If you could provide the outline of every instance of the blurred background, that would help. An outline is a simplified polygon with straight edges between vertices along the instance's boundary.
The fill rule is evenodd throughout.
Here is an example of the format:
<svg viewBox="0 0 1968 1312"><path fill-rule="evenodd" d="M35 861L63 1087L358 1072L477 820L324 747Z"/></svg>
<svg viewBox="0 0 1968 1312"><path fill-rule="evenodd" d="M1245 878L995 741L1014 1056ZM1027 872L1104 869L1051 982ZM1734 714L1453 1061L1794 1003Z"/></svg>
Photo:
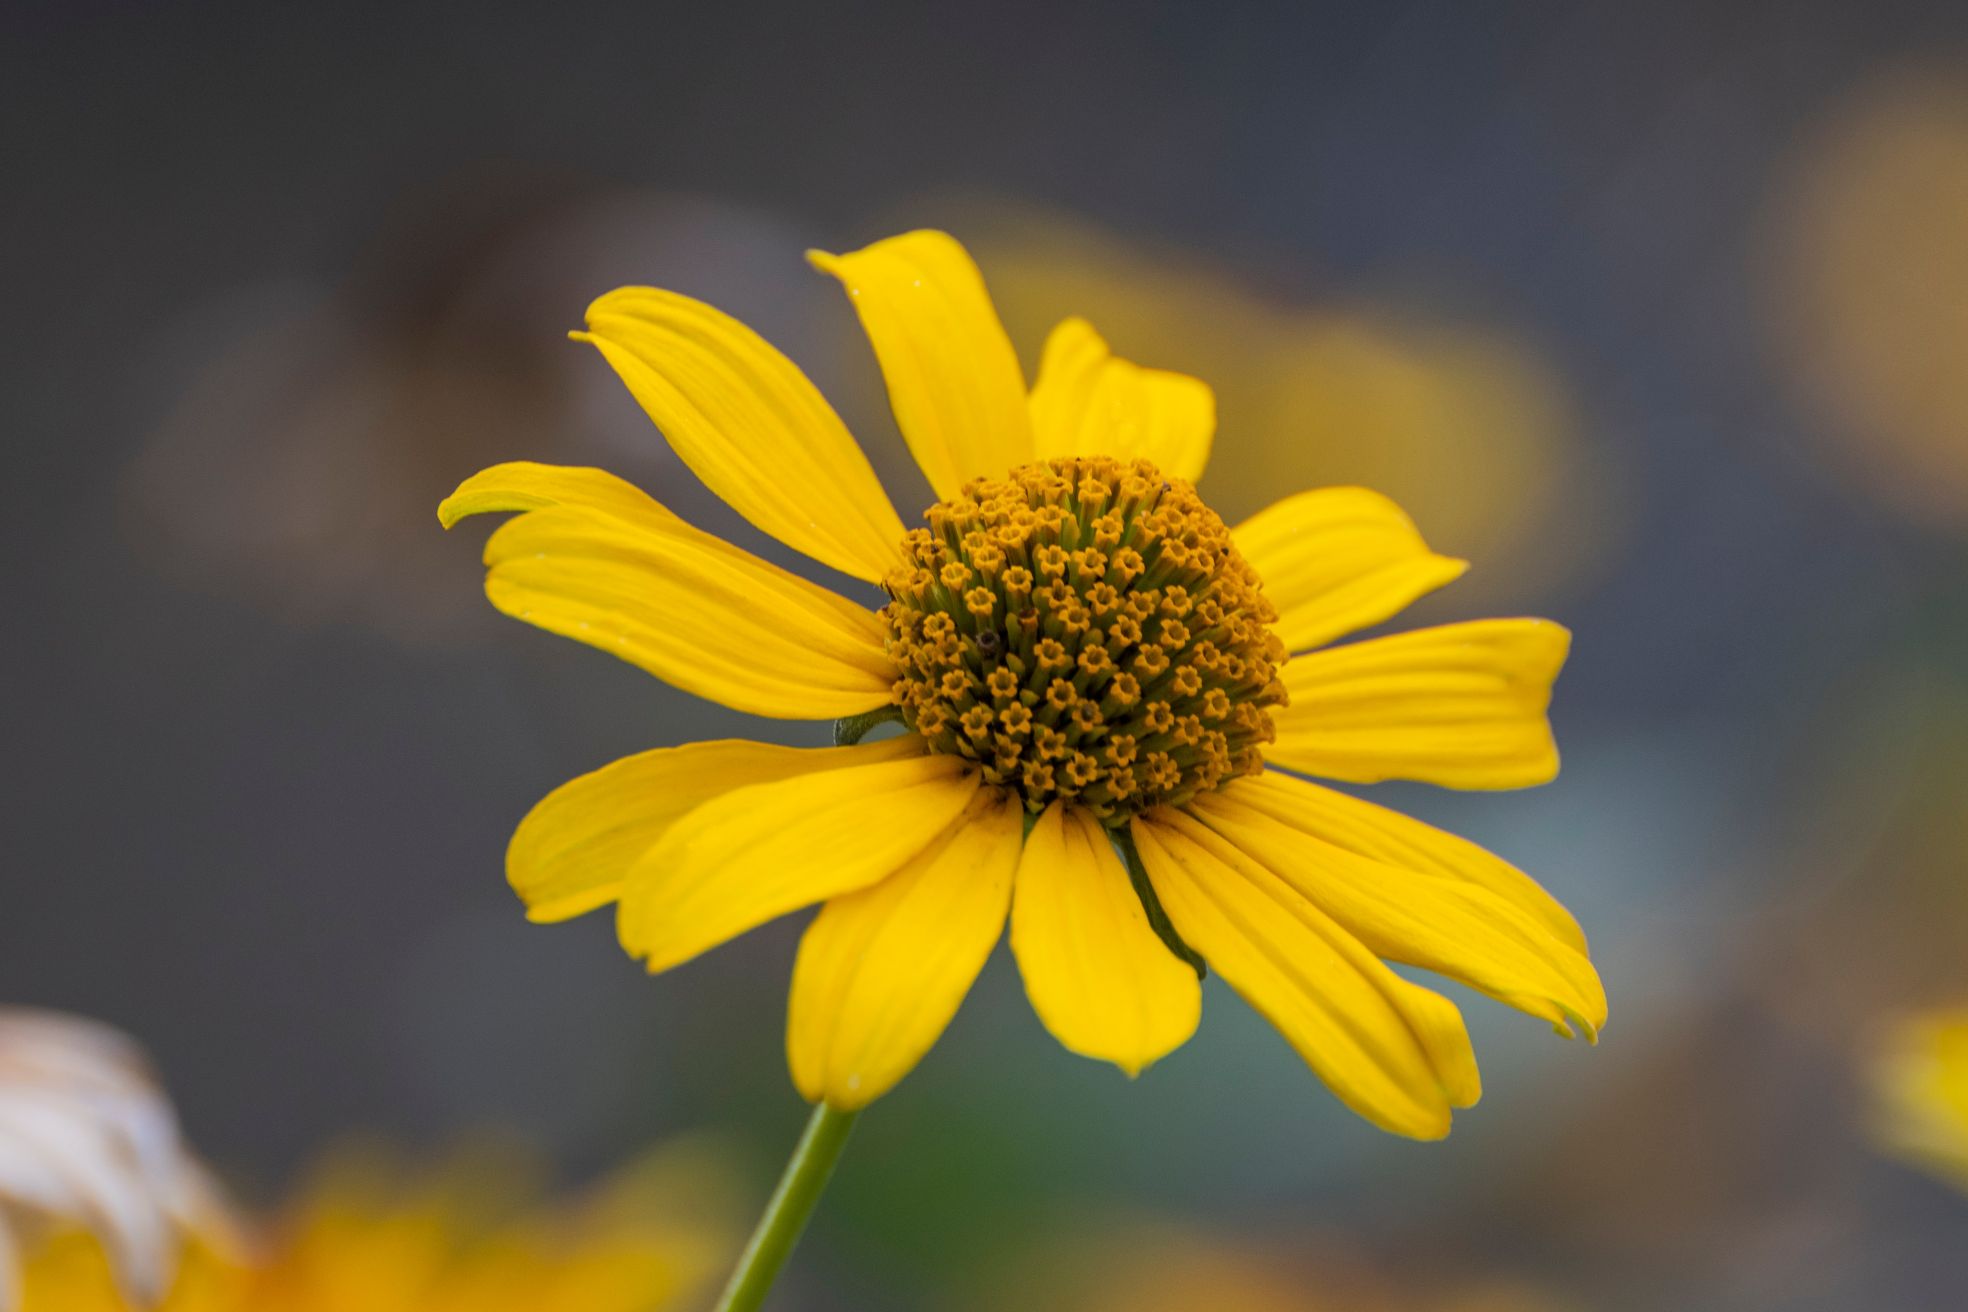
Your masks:
<svg viewBox="0 0 1968 1312"><path fill-rule="evenodd" d="M479 593L481 527L439 532L433 506L462 476L505 458L606 465L702 523L784 561L689 478L600 359L564 338L595 294L647 282L704 297L756 326L812 374L868 448L900 507L923 502L847 301L799 258L924 224L948 228L975 251L1029 370L1050 323L1083 312L1128 356L1210 380L1222 418L1205 494L1231 520L1306 484L1366 482L1405 504L1434 545L1477 566L1406 622L1538 612L1578 634L1553 710L1567 768L1553 787L1498 796L1387 786L1372 795L1491 846L1547 883L1585 923L1614 1005L1596 1051L1464 993L1487 1093L1441 1145L1393 1140L1343 1111L1266 1025L1214 981L1198 1037L1133 1084L1053 1043L999 959L926 1063L868 1116L781 1296L786 1309L1924 1309L1959 1306L1968 1284L1968 1198L1879 1155L1867 1140L1863 1062L1884 1022L1968 994L1968 12L1959 3L1109 5L584 6L80 3L8 6L0 57L6 513L0 997L103 1017L149 1045L195 1141L248 1198L274 1194L328 1143L357 1130L421 1148L496 1126L577 1183L681 1131L723 1135L744 1197L761 1197L804 1119L781 1053L796 917L653 981L616 948L608 915L531 927L501 878L511 825L550 787L622 754L710 735L822 736L698 703L601 654L497 617Z"/></svg>

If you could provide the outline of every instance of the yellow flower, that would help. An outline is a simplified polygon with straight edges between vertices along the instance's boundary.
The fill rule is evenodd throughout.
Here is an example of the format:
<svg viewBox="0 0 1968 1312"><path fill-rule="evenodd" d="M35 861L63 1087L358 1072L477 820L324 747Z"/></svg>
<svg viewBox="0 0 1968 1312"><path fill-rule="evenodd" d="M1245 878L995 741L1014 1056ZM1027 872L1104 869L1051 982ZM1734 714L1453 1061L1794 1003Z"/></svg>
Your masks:
<svg viewBox="0 0 1968 1312"><path fill-rule="evenodd" d="M1321 482L1356 483L1391 495L1438 539L1463 545L1485 568L1468 586L1526 598L1587 577L1605 558L1626 520L1601 453L1580 441L1568 384L1536 341L1494 320L1471 322L1402 294L1390 300L1362 285L1309 299L1254 286L1237 271L1203 254L1110 231L1070 212L972 195L964 200L969 247L991 272L992 298L1015 341L1039 341L1068 305L1147 357L1178 362L1211 382L1223 400L1223 421L1237 436L1235 451L1209 470L1210 502L1224 514L1262 507L1286 488Z"/></svg>
<svg viewBox="0 0 1968 1312"><path fill-rule="evenodd" d="M1968 371L1961 368L1960 344L1968 332L1968 77L1958 65L1923 60L1881 65L1829 110L1822 123L1790 153L1769 207L1761 267L1767 283L1766 320L1797 394L1800 434L1823 436L1835 486L1870 490L1902 512L1959 533L1968 527Z"/></svg>
<svg viewBox="0 0 1968 1312"><path fill-rule="evenodd" d="M687 1220L675 1160L658 1157L633 1168L582 1203L502 1216L502 1205L513 1200L515 1180L501 1171L465 1166L417 1180L372 1161L344 1161L304 1194L292 1214L275 1227L259 1260L249 1264L194 1246L157 1312L586 1312L663 1312L698 1294L726 1251L725 1237L700 1213ZM51 1238L26 1264L24 1312L130 1312L153 1304L126 1300L115 1287L100 1243L83 1231L71 1231Z"/></svg>
<svg viewBox="0 0 1968 1312"><path fill-rule="evenodd" d="M487 593L501 611L612 652L678 686L739 710L792 720L898 716L908 732L886 741L812 750L724 740L640 753L562 786L526 816L509 846L508 876L536 921L556 921L614 902L623 947L661 971L780 915L824 902L797 954L788 1024L789 1065L804 1096L851 1111L893 1087L944 1030L1009 919L1012 947L1037 1015L1066 1048L1137 1072L1185 1041L1200 1019L1199 957L1272 1021L1348 1106L1389 1131L1435 1138L1480 1094L1476 1064L1455 1006L1395 974L1381 958L1439 971L1569 1031L1595 1034L1606 1004L1577 923L1526 875L1465 841L1279 770L1357 782L1402 778L1476 789L1547 782L1559 763L1544 712L1570 636L1543 619L1478 621L1327 648L1461 574L1465 563L1433 554L1398 507L1357 487L1301 492L1230 530L1195 493L1215 430L1213 393L1199 381L1118 360L1085 322L1069 318L1052 333L1030 390L973 262L950 236L917 231L814 264L842 281L874 346L901 431L939 500L907 531L839 417L797 367L743 325L707 305L659 289L623 288L591 305L586 333L698 477L757 527L821 563L887 591L873 611L691 527L642 492L600 471L507 463L471 477L438 510L446 526L476 512L522 512L489 539Z"/></svg>
<svg viewBox="0 0 1968 1312"><path fill-rule="evenodd" d="M1907 1017L1891 1029L1872 1069L1874 1138L1886 1150L1968 1190L1968 1006Z"/></svg>
<svg viewBox="0 0 1968 1312"><path fill-rule="evenodd" d="M1269 1238L1215 1234L1190 1226L1144 1218L1112 1217L1086 1224L1050 1225L1044 1238L994 1268L978 1306L1024 1312L1385 1312L1572 1312L1572 1301L1511 1275L1454 1270L1456 1263L1429 1249L1429 1261L1401 1266L1371 1256L1372 1243L1356 1235L1287 1226ZM1417 1239L1410 1235L1405 1246L1414 1252Z"/></svg>

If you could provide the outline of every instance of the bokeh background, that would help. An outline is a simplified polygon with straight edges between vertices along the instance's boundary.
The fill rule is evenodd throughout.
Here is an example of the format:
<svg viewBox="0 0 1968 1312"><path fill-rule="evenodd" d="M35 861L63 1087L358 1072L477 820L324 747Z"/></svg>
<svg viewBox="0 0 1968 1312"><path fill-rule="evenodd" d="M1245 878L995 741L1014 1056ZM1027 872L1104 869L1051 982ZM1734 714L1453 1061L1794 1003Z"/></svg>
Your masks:
<svg viewBox="0 0 1968 1312"><path fill-rule="evenodd" d="M1374 795L1491 845L1543 879L1585 922L1614 1004L1596 1051L1465 994L1487 1093L1442 1145L1395 1141L1343 1112L1261 1020L1213 981L1199 1037L1133 1084L1050 1041L999 959L925 1065L868 1116L782 1295L787 1309L1933 1309L1968 1298L1968 1198L1878 1155L1867 1140L1863 1063L1885 1017L1968 994L1968 11L1958 3L1022 5L268 5L83 3L8 6L0 49L0 359L5 452L1 998L92 1013L151 1047L197 1143L252 1197L357 1128L419 1147L502 1126L576 1181L682 1130L723 1134L758 1197L805 1115L782 1068L783 1003L799 917L653 981L615 948L607 915L530 927L500 877L510 826L549 787L630 750L762 727L492 611L479 594L478 527L441 534L432 507L460 477L504 458L604 464L769 554L687 476L598 357L563 338L593 294L633 281L690 291L752 322L811 372L864 440L900 506L928 500L887 415L873 361L844 298L799 259L926 223L973 247L1029 368L1050 322L1084 312L1129 356L1211 380L1223 419L1205 494L1233 519L1298 485L1363 481L1402 500L1437 547L1478 567L1410 618L1547 613L1579 635L1554 708L1567 768L1551 788L1483 797L1389 786Z"/></svg>

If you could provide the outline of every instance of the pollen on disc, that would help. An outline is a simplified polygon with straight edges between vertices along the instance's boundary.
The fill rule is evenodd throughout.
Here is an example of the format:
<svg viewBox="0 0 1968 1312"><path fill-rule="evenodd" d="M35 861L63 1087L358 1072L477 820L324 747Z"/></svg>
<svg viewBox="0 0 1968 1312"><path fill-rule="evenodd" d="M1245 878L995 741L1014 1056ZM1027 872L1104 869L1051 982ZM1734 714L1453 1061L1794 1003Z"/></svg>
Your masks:
<svg viewBox="0 0 1968 1312"><path fill-rule="evenodd" d="M907 722L937 751L977 761L987 781L1016 791L1032 812L1059 798L1076 801L1111 824L1147 807L1174 804L1263 767L1261 746L1274 738L1270 711L1287 700L1279 673L1287 654L1271 626L1278 617L1227 529L1184 480L1166 478L1149 462L1090 457L1040 462L966 485L960 495L932 506L903 543L907 563L885 579L887 647L900 672L893 692Z"/></svg>

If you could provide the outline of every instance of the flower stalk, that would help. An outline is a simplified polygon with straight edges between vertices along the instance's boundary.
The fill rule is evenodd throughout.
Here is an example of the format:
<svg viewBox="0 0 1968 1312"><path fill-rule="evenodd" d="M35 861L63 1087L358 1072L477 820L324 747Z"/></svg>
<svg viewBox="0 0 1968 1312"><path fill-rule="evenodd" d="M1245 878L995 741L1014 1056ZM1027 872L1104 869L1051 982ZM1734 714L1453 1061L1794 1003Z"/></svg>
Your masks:
<svg viewBox="0 0 1968 1312"><path fill-rule="evenodd" d="M716 1307L716 1312L753 1312L760 1308L808 1222L844 1148L858 1112L838 1110L823 1102L817 1105L767 1207Z"/></svg>
<svg viewBox="0 0 1968 1312"><path fill-rule="evenodd" d="M858 1112L836 1109L823 1102L817 1105L787 1166L716 1307L716 1312L751 1312L761 1306L809 1220L843 1150ZM836 721L833 736L837 746L854 746L877 726L900 718L900 711L892 706Z"/></svg>

